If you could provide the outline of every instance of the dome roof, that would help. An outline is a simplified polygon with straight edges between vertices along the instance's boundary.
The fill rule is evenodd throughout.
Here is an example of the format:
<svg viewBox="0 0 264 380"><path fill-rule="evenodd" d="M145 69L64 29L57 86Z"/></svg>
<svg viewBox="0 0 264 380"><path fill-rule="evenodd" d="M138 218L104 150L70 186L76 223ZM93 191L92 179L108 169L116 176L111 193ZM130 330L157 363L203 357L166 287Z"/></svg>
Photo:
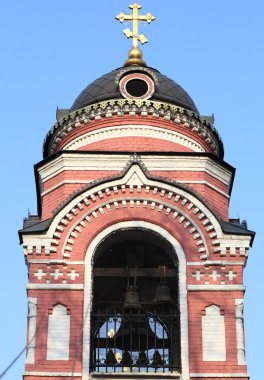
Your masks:
<svg viewBox="0 0 264 380"><path fill-rule="evenodd" d="M97 79L86 87L77 98L71 108L70 112L74 111L94 103L113 99L122 98L123 96L120 91L119 86L119 80L126 75L132 73L143 73L149 76L155 82L155 91L151 98L152 99L158 101L163 101L171 103L187 109L197 113L199 113L192 99L182 87L171 79L152 68L135 66L132 66L127 68L122 67L104 75Z"/></svg>

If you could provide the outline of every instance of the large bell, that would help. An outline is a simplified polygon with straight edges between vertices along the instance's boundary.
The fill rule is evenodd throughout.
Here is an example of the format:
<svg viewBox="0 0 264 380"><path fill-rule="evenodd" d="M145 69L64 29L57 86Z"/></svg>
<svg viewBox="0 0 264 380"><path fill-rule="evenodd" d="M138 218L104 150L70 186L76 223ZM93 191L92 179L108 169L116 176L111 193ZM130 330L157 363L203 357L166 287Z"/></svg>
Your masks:
<svg viewBox="0 0 264 380"><path fill-rule="evenodd" d="M139 295L136 287L134 286L129 286L125 294L124 304L123 306L124 310L132 309L137 310L143 310L143 308L139 300Z"/></svg>
<svg viewBox="0 0 264 380"><path fill-rule="evenodd" d="M158 285L156 289L155 296L152 303L155 304L172 304L176 302L172 299L170 289L165 281L161 281L159 285Z"/></svg>
<svg viewBox="0 0 264 380"><path fill-rule="evenodd" d="M156 336L149 326L148 317L139 301L139 295L135 286L131 287L128 287L125 297L122 320L121 324L117 332L114 337L114 343L115 347L127 351L144 351L155 347L155 343L158 338Z"/></svg>

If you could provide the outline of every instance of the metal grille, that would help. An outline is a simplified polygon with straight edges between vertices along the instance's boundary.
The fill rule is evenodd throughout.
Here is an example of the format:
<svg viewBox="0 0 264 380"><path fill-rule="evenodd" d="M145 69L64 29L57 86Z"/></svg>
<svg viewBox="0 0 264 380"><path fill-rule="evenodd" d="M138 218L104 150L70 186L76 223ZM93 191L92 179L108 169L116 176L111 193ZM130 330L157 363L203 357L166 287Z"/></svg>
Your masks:
<svg viewBox="0 0 264 380"><path fill-rule="evenodd" d="M97 311L91 315L92 330L91 365L90 370L93 372L180 372L179 318L175 310L146 312L141 310L128 310L121 312L110 313L104 310L103 312Z"/></svg>

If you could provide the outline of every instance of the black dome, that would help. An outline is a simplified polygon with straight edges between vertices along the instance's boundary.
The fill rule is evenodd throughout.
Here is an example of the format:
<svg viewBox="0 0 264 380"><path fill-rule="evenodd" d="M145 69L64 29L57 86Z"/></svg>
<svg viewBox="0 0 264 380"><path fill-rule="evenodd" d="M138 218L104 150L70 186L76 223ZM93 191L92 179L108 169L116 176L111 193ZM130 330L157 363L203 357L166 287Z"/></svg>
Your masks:
<svg viewBox="0 0 264 380"><path fill-rule="evenodd" d="M190 110L196 113L199 113L192 99L182 87L172 80L159 72L157 70L143 67L131 66L133 67L127 68L122 67L102 76L87 86L77 98L69 111L71 112L91 104L107 100L124 97L120 94L118 82L121 77L132 72L141 72L151 76L155 82L155 92L151 99L155 100L168 102Z"/></svg>

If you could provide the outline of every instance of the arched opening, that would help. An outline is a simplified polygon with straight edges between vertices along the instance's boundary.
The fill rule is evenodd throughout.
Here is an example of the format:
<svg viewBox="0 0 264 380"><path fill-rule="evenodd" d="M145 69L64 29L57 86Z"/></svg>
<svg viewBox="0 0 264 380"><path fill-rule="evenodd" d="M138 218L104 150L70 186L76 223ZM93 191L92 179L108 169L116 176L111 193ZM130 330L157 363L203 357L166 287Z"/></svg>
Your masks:
<svg viewBox="0 0 264 380"><path fill-rule="evenodd" d="M106 237L97 248L93 258L93 297L91 319L90 372L180 372L181 368L180 351L180 313L179 306L178 261L173 248L168 241L152 231L140 228L132 228L116 231Z"/></svg>

